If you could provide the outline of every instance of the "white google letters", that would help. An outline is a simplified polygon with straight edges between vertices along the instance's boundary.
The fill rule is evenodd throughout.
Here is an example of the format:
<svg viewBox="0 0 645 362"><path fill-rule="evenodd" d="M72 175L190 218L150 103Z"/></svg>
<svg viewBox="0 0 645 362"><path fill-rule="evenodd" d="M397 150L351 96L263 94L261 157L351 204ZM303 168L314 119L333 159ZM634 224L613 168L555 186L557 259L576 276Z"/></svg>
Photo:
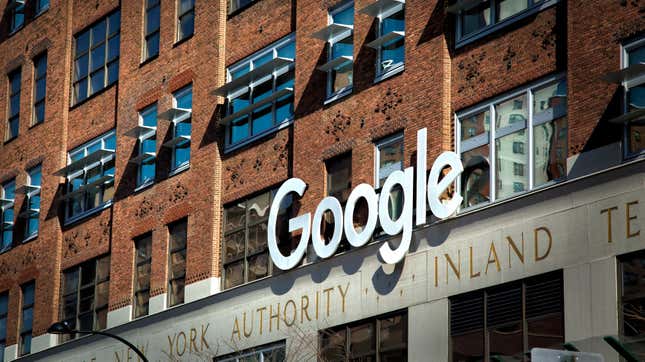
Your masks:
<svg viewBox="0 0 645 362"><path fill-rule="evenodd" d="M319 204L312 219L308 213L289 219L289 232L301 230L301 236L297 247L287 256L283 255L279 249L276 237L276 223L280 205L285 196L292 192L302 196L306 188L305 182L298 178L292 178L283 183L277 192L270 209L268 229L268 246L273 263L282 270L288 270L297 265L304 255L311 235L314 252L321 258L328 258L336 252L344 232L348 242L355 247L363 246L369 241L379 220L384 233L393 236L401 233L401 240L394 251L386 241L380 248L379 252L384 262L391 264L397 263L405 257L411 242L413 226L413 195L416 188L416 226L426 223L426 200L434 216L445 218L453 214L463 199L456 191L451 200L440 200L440 196L459 176L463 170L459 156L453 152L444 152L435 160L426 183L425 177L426 168L427 132L425 128L417 131L417 183L415 188L413 167L391 173L386 180L379 196L370 184L360 184L349 195L344 213L338 200L333 197L326 197ZM388 204L392 189L397 185L401 187L404 199L401 215L394 221L388 210ZM359 232L354 228L353 217L356 204L361 198L366 200L368 207L367 222ZM320 226L325 211L330 211L334 220L334 230L332 238L326 243L321 235ZM442 171L447 165L452 170L439 181Z"/></svg>

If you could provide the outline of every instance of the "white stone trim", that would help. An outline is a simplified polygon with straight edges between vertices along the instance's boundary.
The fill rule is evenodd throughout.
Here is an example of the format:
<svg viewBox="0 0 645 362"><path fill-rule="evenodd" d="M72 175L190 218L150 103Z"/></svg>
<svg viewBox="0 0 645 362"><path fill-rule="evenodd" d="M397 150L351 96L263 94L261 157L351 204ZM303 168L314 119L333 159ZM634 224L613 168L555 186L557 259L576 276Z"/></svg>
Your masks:
<svg viewBox="0 0 645 362"><path fill-rule="evenodd" d="M107 317L107 328L110 328L127 323L132 319L132 315L133 309L132 305L127 305L127 306L108 312Z"/></svg>

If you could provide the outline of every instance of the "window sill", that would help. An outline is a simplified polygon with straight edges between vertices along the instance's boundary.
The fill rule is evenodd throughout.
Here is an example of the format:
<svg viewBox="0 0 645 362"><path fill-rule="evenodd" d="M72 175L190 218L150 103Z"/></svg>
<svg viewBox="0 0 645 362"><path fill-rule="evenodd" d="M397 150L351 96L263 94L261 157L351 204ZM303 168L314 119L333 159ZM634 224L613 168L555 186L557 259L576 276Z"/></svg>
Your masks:
<svg viewBox="0 0 645 362"><path fill-rule="evenodd" d="M154 180L150 180L138 186L134 189L134 193L138 193L150 187L155 184Z"/></svg>
<svg viewBox="0 0 645 362"><path fill-rule="evenodd" d="M65 220L63 226L66 227L71 226L79 222L108 208L112 206L114 200L110 200L94 208L69 218Z"/></svg>
<svg viewBox="0 0 645 362"><path fill-rule="evenodd" d="M45 123L44 119L43 121L32 124L29 126L29 130L31 130Z"/></svg>
<svg viewBox="0 0 645 362"><path fill-rule="evenodd" d="M397 75L403 73L405 68L405 64L401 64L401 65L395 68L377 76L374 80L374 84L378 83L385 80Z"/></svg>
<svg viewBox="0 0 645 362"><path fill-rule="evenodd" d="M25 27L24 21L23 24L16 28L17 29L9 30L11 31L7 34L7 38L11 37L17 33Z"/></svg>
<svg viewBox="0 0 645 362"><path fill-rule="evenodd" d="M244 147L266 136L277 132L289 126L294 122L294 117L286 120L272 128L268 129L260 134L250 137L241 142L230 145L230 144L226 145L224 151L225 154L229 153Z"/></svg>
<svg viewBox="0 0 645 362"><path fill-rule="evenodd" d="M113 83L108 85L102 89L95 93L89 96L81 101L71 105L69 109L70 111L75 109L95 98L104 93L110 89L118 84L118 79Z"/></svg>
<svg viewBox="0 0 645 362"><path fill-rule="evenodd" d="M175 48L188 41L193 38L194 34L194 31L193 33L181 39L176 40L174 44L173 43L172 48Z"/></svg>
<svg viewBox="0 0 645 362"><path fill-rule="evenodd" d="M21 243L24 244L28 243L38 238L38 233L34 233L36 234L31 235L24 239L23 239Z"/></svg>
<svg viewBox="0 0 645 362"><path fill-rule="evenodd" d="M15 136L10 138L4 141L4 143L3 143L5 146L18 138L18 135Z"/></svg>
<svg viewBox="0 0 645 362"><path fill-rule="evenodd" d="M185 171L189 169L190 167L190 162L188 162L186 163L181 165L174 169L169 172L168 177L172 177Z"/></svg>
<svg viewBox="0 0 645 362"><path fill-rule="evenodd" d="M38 18L39 17L45 13L49 10L49 4L48 6L42 9L34 15L34 19Z"/></svg>
<svg viewBox="0 0 645 362"><path fill-rule="evenodd" d="M525 10L503 21L478 32L467 36L455 42L455 49L458 49L485 37L504 28L505 28L530 16L540 12L558 3L561 0L548 0L541 4Z"/></svg>
<svg viewBox="0 0 645 362"><path fill-rule="evenodd" d="M329 96L323 103L323 105L327 105L335 102L349 95L353 92L353 88L350 86L335 93Z"/></svg>
<svg viewBox="0 0 645 362"><path fill-rule="evenodd" d="M157 54L148 58L144 60L139 64L139 68L141 68L146 65L154 61L154 60L158 59L159 55L159 53L157 53Z"/></svg>

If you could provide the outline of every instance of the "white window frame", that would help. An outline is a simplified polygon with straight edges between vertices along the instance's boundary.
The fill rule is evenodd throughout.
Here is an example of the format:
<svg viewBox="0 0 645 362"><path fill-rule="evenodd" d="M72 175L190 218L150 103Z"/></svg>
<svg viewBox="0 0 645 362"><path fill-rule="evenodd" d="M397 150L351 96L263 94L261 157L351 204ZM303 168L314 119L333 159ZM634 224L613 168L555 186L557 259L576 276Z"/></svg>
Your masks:
<svg viewBox="0 0 645 362"><path fill-rule="evenodd" d="M191 123L191 136L192 134L192 100L190 109L181 109L188 112L175 112L171 123L173 139L177 137L176 129L178 124L185 122ZM190 167L190 154L188 160L179 165L175 166L176 157L175 156L176 149L179 144L173 144L171 148L171 168L170 175L173 175ZM187 94L193 92L193 86L192 83L185 86L173 93L172 104L173 109L178 109L177 99ZM187 140L189 151L191 147L191 139Z"/></svg>
<svg viewBox="0 0 645 362"><path fill-rule="evenodd" d="M155 182L156 172L150 180L142 180L142 173L143 163L150 160L152 157L153 161L156 157L156 132L158 121L158 114L157 103L148 106L141 110L138 114L139 126L144 127L149 127L144 125L144 117L150 113L155 113L155 125L152 129L139 133L137 139L138 153L138 157L142 157L137 166L137 180L136 182L137 186L136 190L143 188ZM143 146L144 142L154 138L155 140L155 151L153 155L149 155L147 156L143 155L144 151Z"/></svg>
<svg viewBox="0 0 645 362"><path fill-rule="evenodd" d="M620 59L621 65L621 69L626 69L629 65L629 52L636 48L645 47L645 35L643 37L628 43L621 45L621 55ZM628 112L628 91L630 87L638 86L640 85L645 86L645 74L638 77L621 83L624 89L623 96L623 107L622 112L623 114ZM627 146L629 141L629 129L626 124L623 127L623 155L624 159L633 159L645 155L645 150L641 150L640 152L630 153Z"/></svg>
<svg viewBox="0 0 645 362"><path fill-rule="evenodd" d="M374 158L375 162L374 167L374 185L375 189L380 189L381 185L379 184L380 160L380 151L381 147L389 146L400 141L404 142L404 132L402 131L391 135L376 142L374 150L375 153ZM405 155L405 146L403 143L403 151ZM405 161L402 159L402 163Z"/></svg>
<svg viewBox="0 0 645 362"><path fill-rule="evenodd" d="M546 182L538 186L534 186L534 127L564 117L568 117L568 113L555 117L535 120L533 116L534 109L533 104L533 91L566 79L565 73L559 73L534 82L517 89L458 112L454 114L455 124L455 151L461 159L462 153L489 144L489 202L483 202L467 207L460 206L459 212L468 211L492 204L500 200L513 198L533 190L542 188L563 181L567 176ZM495 140L521 130L527 130L528 146L524 148L525 153L528 152L528 189L502 198L497 198L497 181L495 176L496 164L496 157ZM512 99L525 94L528 105L528 117L522 128L521 124L509 125L501 129L496 129L495 124L496 117L495 106L501 103ZM465 146L461 140L461 119L489 110L490 118L490 130L467 140ZM461 178L457 178L456 183L457 191L462 189Z"/></svg>
<svg viewBox="0 0 645 362"><path fill-rule="evenodd" d="M490 0L491 8L490 12L491 20L491 24L484 27L468 35L463 36L463 26L464 22L463 17L463 12L459 11L456 15L455 30L455 47L458 48L473 42L510 25L521 20L544 10L558 3L561 0L528 0L528 7L524 10L498 22L495 22L498 0ZM456 0L457 2L462 0Z"/></svg>
<svg viewBox="0 0 645 362"><path fill-rule="evenodd" d="M66 195L70 192L72 181L80 176L85 179L82 185L86 185L85 176L88 172L96 167L100 167L102 172L105 164L115 159L115 155L116 149L107 149L113 152L103 157L99 160L86 165L82 168L66 175ZM102 202L90 209L85 210L74 215L70 215L69 205L71 198L65 200L65 225L69 224L93 214L98 211L112 205L112 199L104 200L103 189L100 190ZM106 149L105 140L114 135L116 137L114 129L70 151L67 156L68 161L68 165L72 163L72 156L83 151L83 157L87 157L90 153L86 150L97 143L102 144L99 150ZM113 174L111 180L104 181L104 185L115 181ZM86 191L83 191L83 203L85 203L85 195ZM115 145L116 148L116 140Z"/></svg>
<svg viewBox="0 0 645 362"><path fill-rule="evenodd" d="M278 53L278 49L292 42L295 44L295 32L285 37L257 52L226 68L227 84L233 80L231 74L244 67L248 67L248 72L254 71L253 62L269 53L273 53L273 59L279 57ZM273 119L273 126L256 135L252 135L252 119L249 120L249 136L239 142L233 143L230 142L232 124L234 120L225 125L225 152L229 152L242 147L258 139L275 132L288 126L293 122L295 115L282 120ZM271 74L251 82L246 86L226 96L226 113L229 114L229 105L232 99L236 98L240 95L250 91L255 87L271 79L273 83L273 89L275 93L277 79L278 77L295 69L295 57L292 63L275 69ZM272 116L274 118L275 110L276 100L272 102L271 110ZM295 85L295 73L294 75L294 87ZM248 104L252 105L251 100Z"/></svg>
<svg viewBox="0 0 645 362"><path fill-rule="evenodd" d="M265 362L264 356L264 352L275 351L273 350L283 349L286 356L286 344L285 340L280 342L271 344L266 346L262 346L255 348L253 348L238 352L235 352L224 357L215 357L215 362L237 362L250 360L249 357L255 357L257 362Z"/></svg>
<svg viewBox="0 0 645 362"><path fill-rule="evenodd" d="M39 235L40 220L38 220L38 227L34 233L28 234L27 235L29 219L33 217L40 218L40 208L42 201L39 203L38 208L33 210L28 208L33 197L40 196L42 184L42 163L30 169L27 173L27 183L25 186L25 203L28 209L24 213L18 216L25 219L25 233L23 236L23 243L33 239ZM39 185L34 185L32 182L33 177L36 173L40 173L40 177L41 181Z"/></svg>
<svg viewBox="0 0 645 362"><path fill-rule="evenodd" d="M336 91L333 91L332 86L332 78L334 69L327 70L326 99L325 104L329 103L342 97L352 92L353 86L353 79L351 84ZM353 12L354 18L352 24L352 29L349 33L336 36L329 39L327 43L328 55L327 61L331 61L334 60L332 52L332 49L335 44L352 36L352 46L354 33L353 28L355 21L355 12ZM354 1L350 0L332 9L328 13L328 25L334 24L333 16L351 7L354 8ZM353 68L354 63L352 54L352 58L351 63ZM352 53L353 53L355 47L352 47ZM346 23L341 25L347 25Z"/></svg>
<svg viewBox="0 0 645 362"><path fill-rule="evenodd" d="M381 71L381 67L383 46L380 46L377 51L376 67L375 71L376 71L375 83L388 78L403 71L405 66L405 34L404 37L404 43L403 48L404 58L403 62L390 65L388 70ZM378 38L384 35L382 32L382 24L383 20L401 11L404 13L404 30L407 26L407 16L405 2L377 15L378 22L376 32L376 37Z"/></svg>
<svg viewBox="0 0 645 362"><path fill-rule="evenodd" d="M7 181L6 181L0 185L0 199L3 201L0 205L0 254L12 248L15 241L15 197L15 189L16 183L15 178L13 178ZM1 245L4 244L4 233L7 229L12 231L12 239L9 245L4 249L1 248ZM11 221L10 224L5 224L4 219L4 213L9 209L13 209L14 216L14 220ZM6 190L9 186L13 186L14 190L14 198L10 199L6 198Z"/></svg>

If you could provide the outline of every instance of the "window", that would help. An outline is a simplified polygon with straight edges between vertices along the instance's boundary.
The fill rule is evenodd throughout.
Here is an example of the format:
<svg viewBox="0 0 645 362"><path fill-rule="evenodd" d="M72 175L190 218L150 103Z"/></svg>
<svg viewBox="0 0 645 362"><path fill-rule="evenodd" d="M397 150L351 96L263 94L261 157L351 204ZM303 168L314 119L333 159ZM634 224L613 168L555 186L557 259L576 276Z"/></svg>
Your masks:
<svg viewBox="0 0 645 362"><path fill-rule="evenodd" d="M0 360L4 361L4 350L6 346L7 329L8 309L8 292L3 292L5 293L0 294Z"/></svg>
<svg viewBox="0 0 645 362"><path fill-rule="evenodd" d="M625 122L625 147L626 157L636 156L642 154L645 150L645 71L641 70L635 77L622 81L625 88L625 113L637 116L632 119ZM628 68L645 65L645 37L635 42L624 47L624 67Z"/></svg>
<svg viewBox="0 0 645 362"><path fill-rule="evenodd" d="M526 15L539 11L545 6L555 2L554 1L542 0L489 0L485 1L466 2L458 1L453 1L454 5L448 7L448 11L457 14L457 43L467 40L482 34L486 34L498 28L503 25L509 24L521 18Z"/></svg>
<svg viewBox="0 0 645 362"><path fill-rule="evenodd" d="M169 297L168 306L174 306L184 302L184 295L186 264L187 229L187 218L170 225L169 226L169 259L168 284L169 288L168 297Z"/></svg>
<svg viewBox="0 0 645 362"><path fill-rule="evenodd" d="M41 123L45 120L46 88L47 58L47 54L45 53L34 59L34 88L33 92L34 96L33 114L32 125Z"/></svg>
<svg viewBox="0 0 645 362"><path fill-rule="evenodd" d="M620 293L619 307L620 321L620 332L621 342L623 342L638 360L645 360L645 253L642 251L630 254L619 259L619 271L621 279L620 284L621 288Z"/></svg>
<svg viewBox="0 0 645 362"><path fill-rule="evenodd" d="M234 146L277 130L279 126L293 119L293 100L295 45L295 35L291 35L258 52L246 59L231 66L227 70L227 83L216 90L217 94L227 97L227 114L220 122L226 125L226 140L225 145L229 147Z"/></svg>
<svg viewBox="0 0 645 362"><path fill-rule="evenodd" d="M134 290L134 308L133 313L135 318L148 315L149 311L150 285L150 280L152 252L152 234L150 233L135 239L135 265Z"/></svg>
<svg viewBox="0 0 645 362"><path fill-rule="evenodd" d="M228 0L228 13L230 14L249 5L255 1L256 0Z"/></svg>
<svg viewBox="0 0 645 362"><path fill-rule="evenodd" d="M375 170L376 168L376 181L375 188L380 189L388 176L393 172L403 170L404 146L404 142L403 133L399 133L379 141L376 145ZM390 215L396 220L402 212L403 200L403 194L401 186L397 185L398 187L393 188L388 205Z"/></svg>
<svg viewBox="0 0 645 362"><path fill-rule="evenodd" d="M177 41L185 39L193 35L194 31L194 10L195 0L178 0L177 17Z"/></svg>
<svg viewBox="0 0 645 362"><path fill-rule="evenodd" d="M105 255L66 270L63 274L61 312L62 320L68 322L73 329L86 330L101 330L107 328L107 320L109 289L110 255ZM63 335L63 340L69 340L77 336Z"/></svg>
<svg viewBox="0 0 645 362"><path fill-rule="evenodd" d="M23 224L23 240L26 241L38 235L40 211L41 195L42 171L41 164L27 171L28 175L27 184L21 188L25 194L25 198L22 210L19 216Z"/></svg>
<svg viewBox="0 0 645 362"><path fill-rule="evenodd" d="M377 50L376 70L377 80L381 79L385 76L396 73L403 70L405 53L405 1L399 0L385 2L378 1L362 9L361 12L377 19L377 30L376 39L366 44L367 46Z"/></svg>
<svg viewBox="0 0 645 362"><path fill-rule="evenodd" d="M191 119L192 111L192 84L181 89L173 94L173 108L185 111L176 113L171 124L173 137L167 144L172 148L172 171L182 169L189 164L190 160Z"/></svg>
<svg viewBox="0 0 645 362"><path fill-rule="evenodd" d="M353 83L353 35L354 13L354 2L348 2L330 11L328 18L329 20L329 25L314 34L314 37L327 41L328 45L328 62L318 68L319 70L327 72L327 97L330 98L350 90Z"/></svg>
<svg viewBox="0 0 645 362"><path fill-rule="evenodd" d="M351 160L352 162L351 152L326 161L327 179L327 196L332 196L338 199L343 206L348 199L351 189L351 181L352 173Z"/></svg>
<svg viewBox="0 0 645 362"><path fill-rule="evenodd" d="M36 14L39 14L43 12L49 8L49 0L36 0Z"/></svg>
<svg viewBox="0 0 645 362"><path fill-rule="evenodd" d="M257 347L237 352L221 357L215 357L213 361L217 362L271 362L286 361L286 345L284 341L270 345Z"/></svg>
<svg viewBox="0 0 645 362"><path fill-rule="evenodd" d="M19 338L19 356L23 356L29 354L31 351L32 331L33 325L34 308L35 300L35 282L31 282L21 286L22 306L19 328L20 333Z"/></svg>
<svg viewBox="0 0 645 362"><path fill-rule="evenodd" d="M7 9L9 13L10 27L10 34L20 29L24 25L25 15L25 0L9 0L8 4Z"/></svg>
<svg viewBox="0 0 645 362"><path fill-rule="evenodd" d="M230 205L224 207L224 234L223 253L224 259L223 264L224 288L226 289L271 275L273 271L273 265L270 261L267 242L267 233L269 212L276 190L271 190L250 198L238 201ZM276 232L280 243L279 247L283 253L290 253L292 244L287 226L292 199L288 195L282 202L276 226Z"/></svg>
<svg viewBox="0 0 645 362"><path fill-rule="evenodd" d="M68 165L56 174L67 176L67 191L64 197L66 201L66 218L68 222L83 216L108 204L112 199L114 192L114 169L116 140L114 131L111 131L69 152L68 157Z"/></svg>
<svg viewBox="0 0 645 362"><path fill-rule="evenodd" d="M139 113L139 123L137 135L137 141L138 153L136 157L129 162L138 164L137 185L139 187L153 182L155 178L156 141L157 115L157 105L155 104L146 108Z"/></svg>
<svg viewBox="0 0 645 362"><path fill-rule="evenodd" d="M8 250L12 247L14 223L14 212L15 190L15 178L2 184L0 203L1 209L2 223L0 228L1 234L1 246L0 253Z"/></svg>
<svg viewBox="0 0 645 362"><path fill-rule="evenodd" d="M75 46L73 88L73 104L79 103L118 80L118 73L120 45L120 12L117 11L75 36Z"/></svg>
<svg viewBox="0 0 645 362"><path fill-rule="evenodd" d="M459 136L457 148L461 156L464 169L460 181L460 187L464 200L462 208L469 207L509 197L519 192L531 190L546 183L553 182L566 176L567 136L567 110L566 79L556 77L494 100L457 114ZM524 145L529 145L532 158L524 151ZM491 119L495 120L494 127L491 127ZM475 134L466 130L476 129Z"/></svg>
<svg viewBox="0 0 645 362"><path fill-rule="evenodd" d="M560 349L564 341L564 327L561 272L506 284L450 298L450 319L451 353L453 362L482 361L522 360L535 347Z"/></svg>
<svg viewBox="0 0 645 362"><path fill-rule="evenodd" d="M20 106L21 77L21 68L18 68L10 73L8 77L9 79L9 95L8 118L7 127L5 137L5 142L18 136L19 130Z"/></svg>
<svg viewBox="0 0 645 362"><path fill-rule="evenodd" d="M407 312L397 312L395 313L324 330L319 332L319 341L321 360L326 361L373 361L377 362L394 361L407 361Z"/></svg>
<svg viewBox="0 0 645 362"><path fill-rule="evenodd" d="M160 25L160 0L145 0L145 6L144 29L144 35L142 60L145 61L158 55L159 51Z"/></svg>

